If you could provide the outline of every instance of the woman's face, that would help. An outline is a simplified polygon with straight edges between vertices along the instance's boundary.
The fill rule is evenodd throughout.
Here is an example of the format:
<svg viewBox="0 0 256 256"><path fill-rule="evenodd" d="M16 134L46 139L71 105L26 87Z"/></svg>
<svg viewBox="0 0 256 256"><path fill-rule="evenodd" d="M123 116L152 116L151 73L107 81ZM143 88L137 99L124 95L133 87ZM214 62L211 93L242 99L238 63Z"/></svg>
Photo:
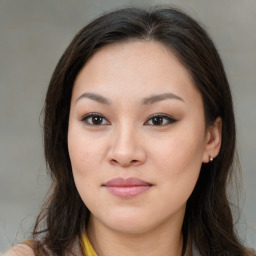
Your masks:
<svg viewBox="0 0 256 256"><path fill-rule="evenodd" d="M193 190L198 178L202 162L208 162L207 144L209 140L208 133L205 129L204 111L201 95L194 85L189 73L170 50L161 44L153 41L135 41L125 43L113 44L100 49L86 64L79 73L74 85L71 102L68 136L68 145L74 178L79 194L91 213L91 220L96 225L127 233L140 233L149 231L166 224L182 223L184 215L186 203Z"/></svg>

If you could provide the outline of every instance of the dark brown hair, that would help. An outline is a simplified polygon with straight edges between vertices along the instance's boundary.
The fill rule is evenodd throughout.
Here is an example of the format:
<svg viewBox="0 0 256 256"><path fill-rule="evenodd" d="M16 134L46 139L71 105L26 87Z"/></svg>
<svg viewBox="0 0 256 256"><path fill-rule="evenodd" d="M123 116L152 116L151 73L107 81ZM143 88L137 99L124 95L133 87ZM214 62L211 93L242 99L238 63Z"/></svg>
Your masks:
<svg viewBox="0 0 256 256"><path fill-rule="evenodd" d="M68 252L86 227L90 213L78 194L73 178L67 143L68 122L71 96L75 78L91 56L99 49L109 44L133 40L152 40L162 43L172 51L188 70L192 76L195 85L202 95L204 106L206 125L212 125L218 116L222 118L222 144L218 157L208 164L202 164L200 175L194 190L188 201L183 226L183 235L185 240L189 237L200 253L206 256L233 255L251 255L240 242L236 234L229 202L227 195L227 188L229 177L235 175L233 165L235 152L236 136L232 99L229 86L220 57L211 39L198 23L190 17L182 12L172 8L157 8L148 10L133 8L123 9L106 14L93 21L79 32L70 44L61 58L52 76L46 97L44 112L44 144L46 161L53 181L51 194L44 206L37 220L33 234L34 241L38 241L37 246L37 254L45 248L54 254L61 256Z"/></svg>

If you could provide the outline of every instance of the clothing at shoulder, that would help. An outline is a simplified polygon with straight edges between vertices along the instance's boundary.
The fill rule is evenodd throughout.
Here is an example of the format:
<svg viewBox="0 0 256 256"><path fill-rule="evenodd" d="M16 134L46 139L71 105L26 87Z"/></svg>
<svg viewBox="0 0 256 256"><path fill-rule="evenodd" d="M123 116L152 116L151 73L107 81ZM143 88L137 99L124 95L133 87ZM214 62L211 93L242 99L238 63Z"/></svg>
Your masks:
<svg viewBox="0 0 256 256"><path fill-rule="evenodd" d="M33 247L33 240L25 240L24 243L16 245L8 251L2 255L0 252L0 256L35 256L35 255L32 248L30 247ZM80 239L77 238L72 248L71 252L67 254L67 256L74 255L79 256L83 256L82 248L80 243ZM48 249L46 246L43 246L44 251L45 249L46 255L52 256L53 255ZM89 254L88 254L89 256L91 255Z"/></svg>
<svg viewBox="0 0 256 256"><path fill-rule="evenodd" d="M21 244L17 245L9 250L5 253L4 252L3 256L35 256L32 249L28 246L24 244Z"/></svg>

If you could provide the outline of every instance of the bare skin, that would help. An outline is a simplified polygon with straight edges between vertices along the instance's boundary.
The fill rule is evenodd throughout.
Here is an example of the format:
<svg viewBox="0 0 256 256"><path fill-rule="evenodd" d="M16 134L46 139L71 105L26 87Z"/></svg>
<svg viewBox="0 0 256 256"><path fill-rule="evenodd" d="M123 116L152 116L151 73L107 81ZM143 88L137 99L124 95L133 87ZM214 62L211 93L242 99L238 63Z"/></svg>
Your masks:
<svg viewBox="0 0 256 256"><path fill-rule="evenodd" d="M221 120L218 118L213 126L206 128L205 123L203 105L201 95L194 85L189 73L172 52L158 42L133 41L126 43L110 45L98 51L86 64L79 74L74 85L71 102L68 136L68 144L74 178L80 196L91 212L91 216L87 233L92 244L99 256L136 255L164 256L181 255L183 242L181 231L187 201L196 183L200 170L201 164L209 162L209 156L214 157L218 154L221 142ZM130 188L108 187L109 182L113 180L129 180L130 178L143 180L150 187L138 192L131 186Z"/></svg>
<svg viewBox="0 0 256 256"><path fill-rule="evenodd" d="M87 234L98 256L139 256L143 255L154 256L178 256L182 254L183 239L181 231L187 201L193 190L199 176L201 164L209 162L209 158L217 156L221 143L221 119L217 118L213 125L206 128L202 99L191 78L189 73L170 50L156 42L135 41L133 42L111 45L99 50L86 64L80 72L75 82L71 100L68 136L68 144L73 173L78 192L91 213ZM7 252L4 256L33 256L33 252L28 246L19 245ZM120 181L125 183L144 182L142 187L132 184L119 185Z"/></svg>

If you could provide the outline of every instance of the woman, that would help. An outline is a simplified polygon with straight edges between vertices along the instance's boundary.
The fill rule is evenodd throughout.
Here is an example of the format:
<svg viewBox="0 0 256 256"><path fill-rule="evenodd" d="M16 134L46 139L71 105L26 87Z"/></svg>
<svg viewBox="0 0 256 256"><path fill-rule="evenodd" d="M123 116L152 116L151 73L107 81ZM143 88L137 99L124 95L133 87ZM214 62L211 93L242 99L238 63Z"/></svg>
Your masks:
<svg viewBox="0 0 256 256"><path fill-rule="evenodd" d="M228 182L235 174L234 161L236 138L234 117L231 94L223 66L217 51L208 35L197 22L180 11L170 8L156 8L150 11L130 8L121 10L104 15L89 24L77 34L61 58L53 74L46 97L44 127L45 156L53 180L51 193L36 222L32 239L12 249L7 255L96 255L101 256L118 255L256 255L244 247L236 234L227 193Z"/></svg>

